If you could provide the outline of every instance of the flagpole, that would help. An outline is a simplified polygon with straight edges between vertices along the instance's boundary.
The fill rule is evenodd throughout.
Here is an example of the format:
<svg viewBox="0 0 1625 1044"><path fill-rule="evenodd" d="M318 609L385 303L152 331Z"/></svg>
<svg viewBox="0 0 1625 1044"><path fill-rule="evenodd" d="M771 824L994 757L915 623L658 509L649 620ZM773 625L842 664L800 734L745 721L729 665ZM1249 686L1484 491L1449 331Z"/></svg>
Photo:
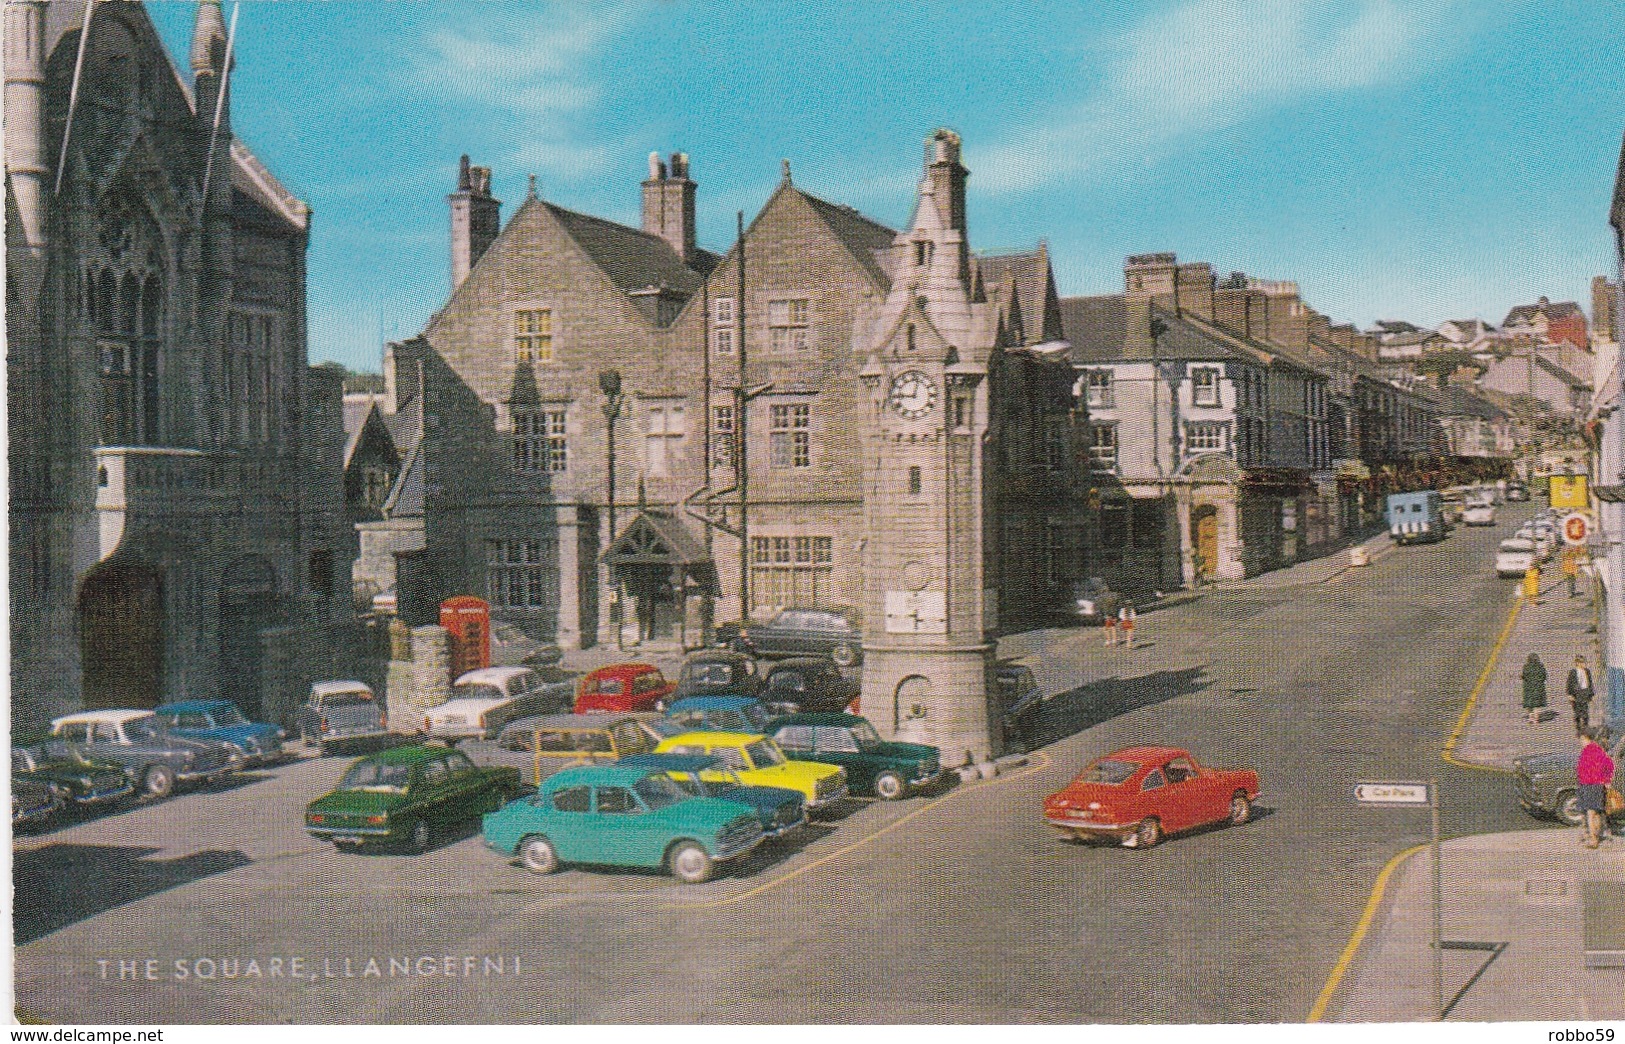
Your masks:
<svg viewBox="0 0 1625 1044"><path fill-rule="evenodd" d="M96 0L86 0L86 7L78 42L74 71L71 83L69 104L56 174L56 178L53 195L59 194L63 177L71 132L82 75L85 58L89 42L89 36Z"/></svg>
<svg viewBox="0 0 1625 1044"><path fill-rule="evenodd" d="M234 3L231 21L228 31L220 89L217 96L206 160L203 182L202 205L206 208L212 172L212 162L216 149L218 133L222 120L229 85L238 15L240 11L240 3Z"/></svg>

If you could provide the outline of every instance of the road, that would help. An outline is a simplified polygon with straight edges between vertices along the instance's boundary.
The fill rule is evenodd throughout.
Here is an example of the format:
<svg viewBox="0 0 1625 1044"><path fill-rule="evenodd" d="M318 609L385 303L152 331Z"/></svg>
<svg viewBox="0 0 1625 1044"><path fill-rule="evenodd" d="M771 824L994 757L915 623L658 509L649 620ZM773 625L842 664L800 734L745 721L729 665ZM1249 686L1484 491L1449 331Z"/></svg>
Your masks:
<svg viewBox="0 0 1625 1044"><path fill-rule="evenodd" d="M1438 752L1504 621L1512 588L1488 568L1502 527L1457 531L1445 544L1402 548L1323 584L1219 592L1141 617L1141 648L1109 651L1094 630L1035 631L1006 642L1058 696L1051 719L1057 733L1085 726L1045 746L1026 768L932 798L868 805L734 874L691 888L654 874L574 869L542 880L504 863L469 837L450 839L425 856L340 854L301 833L300 808L342 772L341 759L308 760L257 775L228 790L192 794L17 839L18 1006L41 1017L70 1021L571 1022L1239 1022L1301 1020L1312 1005L1387 859L1425 837L1426 813L1353 809L1349 787L1356 778L1439 778L1447 835L1538 826L1515 809L1503 777L1449 767ZM1150 851L1065 844L1043 826L1038 805L1094 755L1146 740L1189 746L1205 762L1257 767L1265 785L1255 822L1174 839Z"/></svg>

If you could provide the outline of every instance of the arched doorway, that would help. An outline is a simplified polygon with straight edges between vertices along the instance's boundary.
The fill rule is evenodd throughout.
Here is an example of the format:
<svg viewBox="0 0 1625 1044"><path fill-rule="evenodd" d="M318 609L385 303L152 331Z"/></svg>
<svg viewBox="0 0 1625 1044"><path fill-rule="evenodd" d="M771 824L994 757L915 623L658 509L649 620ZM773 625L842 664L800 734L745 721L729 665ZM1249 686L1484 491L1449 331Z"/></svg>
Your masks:
<svg viewBox="0 0 1625 1044"><path fill-rule="evenodd" d="M925 702L932 692L932 685L928 678L918 675L911 675L903 679L898 685L894 693L893 708L893 729L894 733L903 727L904 723L923 716Z"/></svg>
<svg viewBox="0 0 1625 1044"><path fill-rule="evenodd" d="M78 603L83 698L86 709L157 707L163 697L164 647L163 579L157 570L145 565L104 563L94 568L81 587Z"/></svg>
<svg viewBox="0 0 1625 1044"><path fill-rule="evenodd" d="M222 575L219 599L219 659L217 669L218 695L237 704L245 715L254 720L262 711L262 661L261 632L282 622L281 603L277 593L275 572L268 560L251 554L233 562Z"/></svg>
<svg viewBox="0 0 1625 1044"><path fill-rule="evenodd" d="M1216 578L1218 562L1218 509L1212 505L1204 505L1193 509L1191 517L1191 527L1196 573L1199 582L1207 582Z"/></svg>

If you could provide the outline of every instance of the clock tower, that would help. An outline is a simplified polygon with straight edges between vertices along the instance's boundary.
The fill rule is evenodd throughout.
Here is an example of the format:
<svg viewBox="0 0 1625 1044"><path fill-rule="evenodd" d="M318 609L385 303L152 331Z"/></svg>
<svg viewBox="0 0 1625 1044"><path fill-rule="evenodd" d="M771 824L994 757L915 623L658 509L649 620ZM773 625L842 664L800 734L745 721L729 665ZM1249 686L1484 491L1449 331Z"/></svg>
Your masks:
<svg viewBox="0 0 1625 1044"><path fill-rule="evenodd" d="M882 734L916 739L941 747L946 767L984 760L996 751L989 700L997 600L985 581L984 437L988 426L988 364L1001 336L994 307L974 297L964 215L966 170L960 163L960 138L950 130L938 130L927 140L924 174L911 227L894 241L891 290L859 346L867 361L862 376L868 394L864 428L865 578L863 712Z"/></svg>

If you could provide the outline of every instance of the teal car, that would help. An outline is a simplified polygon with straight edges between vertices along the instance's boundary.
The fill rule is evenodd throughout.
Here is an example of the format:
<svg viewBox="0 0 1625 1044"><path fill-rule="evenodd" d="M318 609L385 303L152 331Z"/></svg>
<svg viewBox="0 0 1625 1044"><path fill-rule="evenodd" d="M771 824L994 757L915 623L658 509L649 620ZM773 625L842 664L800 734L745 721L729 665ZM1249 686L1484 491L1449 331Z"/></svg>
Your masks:
<svg viewBox="0 0 1625 1044"><path fill-rule="evenodd" d="M895 800L938 783L944 777L940 765L940 752L936 747L920 744L883 741L867 718L839 713L802 713L777 718L767 726L767 734L776 740L789 759L835 765L845 769L852 794Z"/></svg>
<svg viewBox="0 0 1625 1044"><path fill-rule="evenodd" d="M564 863L664 868L685 884L708 881L718 865L749 855L765 838L756 808L733 801L693 796L665 772L614 765L590 765L566 769L545 780L538 793L514 801L483 818L483 838L487 846L507 856L517 856L524 867L538 874L549 874Z"/></svg>

